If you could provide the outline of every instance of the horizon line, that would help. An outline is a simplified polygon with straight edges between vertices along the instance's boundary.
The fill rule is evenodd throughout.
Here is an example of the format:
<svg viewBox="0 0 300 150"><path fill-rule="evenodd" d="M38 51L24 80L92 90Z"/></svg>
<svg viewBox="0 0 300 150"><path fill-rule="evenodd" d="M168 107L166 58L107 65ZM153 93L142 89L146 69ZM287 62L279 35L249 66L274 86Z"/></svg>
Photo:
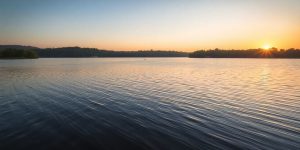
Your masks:
<svg viewBox="0 0 300 150"><path fill-rule="evenodd" d="M213 48L200 48L192 50L186 50L164 49L158 49L152 48L154 49L132 49L128 50L122 49L124 50L116 49L110 49L94 47L76 46L68 46L50 47L42 47L30 45L16 44L0 44L0 46L17 46L32 47L40 49L47 49L64 48L80 48L95 49L99 50L116 51L152 51L150 50L157 51L171 51L186 52L190 52L202 50L261 50L265 49L261 47L255 48L241 48L237 49L231 48L221 48L217 47ZM271 47L267 49L274 49L274 48L278 50L283 50L296 49L300 49L300 48L291 47L289 48L285 48Z"/></svg>

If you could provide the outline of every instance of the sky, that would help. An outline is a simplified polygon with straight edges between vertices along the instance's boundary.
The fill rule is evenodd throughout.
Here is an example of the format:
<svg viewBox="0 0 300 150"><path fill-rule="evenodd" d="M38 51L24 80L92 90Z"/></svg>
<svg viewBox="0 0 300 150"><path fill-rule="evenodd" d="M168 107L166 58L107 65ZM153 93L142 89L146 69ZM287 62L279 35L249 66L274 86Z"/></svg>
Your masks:
<svg viewBox="0 0 300 150"><path fill-rule="evenodd" d="M146 50L150 49L161 50L171 50L190 51L202 49L212 49L216 48L227 49L243 49L258 48L268 45L280 48L300 48L300 0L0 0L0 44L15 44L36 46L41 48L50 47L62 47L71 46L90 47L102 49L121 50Z"/></svg>

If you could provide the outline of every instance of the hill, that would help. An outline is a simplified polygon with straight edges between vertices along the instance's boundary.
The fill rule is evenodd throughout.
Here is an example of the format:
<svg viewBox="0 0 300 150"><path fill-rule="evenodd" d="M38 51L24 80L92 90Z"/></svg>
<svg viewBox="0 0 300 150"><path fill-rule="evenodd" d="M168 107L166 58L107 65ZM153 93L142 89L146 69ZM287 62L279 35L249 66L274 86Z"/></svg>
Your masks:
<svg viewBox="0 0 300 150"><path fill-rule="evenodd" d="M16 45L0 45L0 50L9 49L17 49L30 50L39 49L39 48L31 46Z"/></svg>
<svg viewBox="0 0 300 150"><path fill-rule="evenodd" d="M44 49L31 46L11 45L0 45L0 50L9 49L31 50L35 51L38 55L39 57L50 58L64 58L71 57L69 58L78 57L187 57L188 53L184 52L170 51L157 50L125 51L119 51L105 50L101 50L94 48L88 48L72 47L52 48L46 48Z"/></svg>

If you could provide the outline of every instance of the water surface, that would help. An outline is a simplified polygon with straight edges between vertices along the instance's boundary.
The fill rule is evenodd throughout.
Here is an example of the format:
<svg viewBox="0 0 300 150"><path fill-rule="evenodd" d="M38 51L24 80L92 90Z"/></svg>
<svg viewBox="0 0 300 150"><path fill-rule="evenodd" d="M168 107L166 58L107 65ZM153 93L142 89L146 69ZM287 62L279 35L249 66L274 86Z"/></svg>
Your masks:
<svg viewBox="0 0 300 150"><path fill-rule="evenodd" d="M171 58L85 58L83 59L48 59L26 60L0 60L0 149L140 149L175 150L202 149L300 149L300 60L294 59L205 59Z"/></svg>

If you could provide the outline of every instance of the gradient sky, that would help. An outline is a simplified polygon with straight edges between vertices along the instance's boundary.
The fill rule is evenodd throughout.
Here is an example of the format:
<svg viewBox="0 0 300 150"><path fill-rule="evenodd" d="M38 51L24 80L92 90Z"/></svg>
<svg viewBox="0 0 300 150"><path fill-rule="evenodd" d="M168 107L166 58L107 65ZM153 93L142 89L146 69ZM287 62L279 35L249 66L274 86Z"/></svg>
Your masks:
<svg viewBox="0 0 300 150"><path fill-rule="evenodd" d="M104 49L127 50L154 49L174 50L191 51L199 49L219 48L230 49L244 49L261 47L266 44L280 48L300 48L300 0L0 0L0 44L16 44L29 45L41 47L55 47L70 46L93 47Z"/></svg>

